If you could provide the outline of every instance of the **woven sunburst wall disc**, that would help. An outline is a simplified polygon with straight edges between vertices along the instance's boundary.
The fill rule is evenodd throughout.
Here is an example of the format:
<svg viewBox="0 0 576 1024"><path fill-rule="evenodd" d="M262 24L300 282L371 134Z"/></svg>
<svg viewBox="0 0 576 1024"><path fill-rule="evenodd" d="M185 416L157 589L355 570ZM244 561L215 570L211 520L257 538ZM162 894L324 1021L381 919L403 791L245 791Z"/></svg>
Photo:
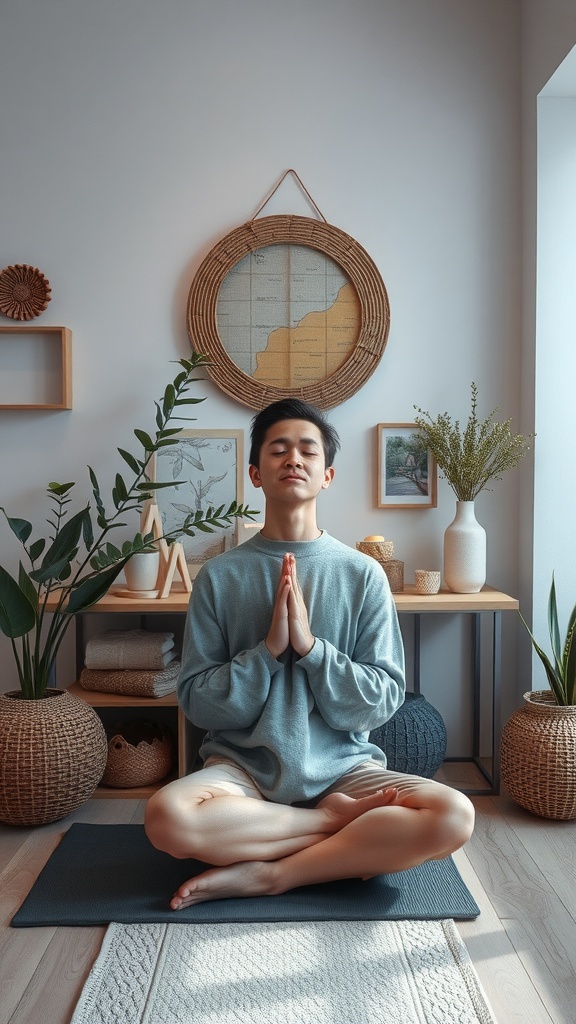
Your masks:
<svg viewBox="0 0 576 1024"><path fill-rule="evenodd" d="M7 267L0 272L0 312L6 316L16 320L27 321L36 318L46 309L51 297L51 290L48 280L38 269L24 263Z"/></svg>

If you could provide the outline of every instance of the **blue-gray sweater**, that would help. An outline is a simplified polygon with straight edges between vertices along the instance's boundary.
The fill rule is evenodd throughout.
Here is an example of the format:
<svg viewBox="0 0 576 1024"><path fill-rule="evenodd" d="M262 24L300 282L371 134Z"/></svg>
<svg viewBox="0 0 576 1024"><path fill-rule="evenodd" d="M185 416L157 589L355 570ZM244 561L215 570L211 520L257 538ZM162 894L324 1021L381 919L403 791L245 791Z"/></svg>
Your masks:
<svg viewBox="0 0 576 1024"><path fill-rule="evenodd" d="M268 799L288 804L312 799L356 765L372 757L385 764L383 751L368 742L368 732L386 722L403 702L405 689L403 647L395 608L386 576L377 562L323 533L316 541L295 543L271 541L258 535L230 551L206 562L195 579L187 618L178 694L179 702L191 722L209 731L199 752L204 759L212 755L226 756L245 769ZM285 551L293 552L315 642L311 651L302 658L290 647L276 660L263 643L269 627Z"/></svg>

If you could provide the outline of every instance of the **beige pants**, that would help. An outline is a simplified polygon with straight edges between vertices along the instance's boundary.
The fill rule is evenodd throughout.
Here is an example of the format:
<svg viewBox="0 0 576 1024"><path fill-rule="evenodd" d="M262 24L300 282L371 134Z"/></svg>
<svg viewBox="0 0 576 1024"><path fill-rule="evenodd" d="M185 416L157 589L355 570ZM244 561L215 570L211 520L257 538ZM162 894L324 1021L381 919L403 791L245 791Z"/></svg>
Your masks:
<svg viewBox="0 0 576 1024"><path fill-rule="evenodd" d="M375 760L371 759L355 767L312 800L304 802L299 806L315 806L321 799L329 794L339 792L355 798L371 795L380 790L395 788L402 793L415 793L422 785L431 786L431 780L417 776L390 771ZM215 786L231 795L244 796L260 800L265 800L253 779L245 770L230 760L214 756L208 758L203 768L187 777L192 784Z"/></svg>

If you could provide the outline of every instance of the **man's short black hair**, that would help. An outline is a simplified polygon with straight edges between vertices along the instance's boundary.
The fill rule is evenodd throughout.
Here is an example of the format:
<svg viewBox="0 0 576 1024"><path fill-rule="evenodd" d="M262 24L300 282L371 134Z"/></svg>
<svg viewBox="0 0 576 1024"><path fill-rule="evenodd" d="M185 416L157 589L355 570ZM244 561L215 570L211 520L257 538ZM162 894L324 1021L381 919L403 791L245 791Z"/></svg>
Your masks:
<svg viewBox="0 0 576 1024"><path fill-rule="evenodd" d="M290 419L304 420L313 423L319 430L322 437L326 468L332 467L337 451L340 447L340 441L337 431L317 407L298 399L284 399L270 404L256 414L252 421L251 428L251 445L249 459L249 463L258 467L261 448L268 430L277 422Z"/></svg>

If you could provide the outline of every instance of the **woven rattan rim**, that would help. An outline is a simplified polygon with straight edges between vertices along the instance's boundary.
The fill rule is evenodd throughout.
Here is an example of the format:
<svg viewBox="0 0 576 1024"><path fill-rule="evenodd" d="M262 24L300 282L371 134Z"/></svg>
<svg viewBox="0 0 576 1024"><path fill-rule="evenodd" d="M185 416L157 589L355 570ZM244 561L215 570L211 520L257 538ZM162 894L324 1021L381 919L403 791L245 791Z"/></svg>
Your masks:
<svg viewBox="0 0 576 1024"><path fill-rule="evenodd" d="M187 312L188 332L193 349L207 356L213 364L207 368L213 380L226 394L252 409L259 409L280 398L299 398L325 409L338 405L358 391L374 372L383 354L389 334L390 314L387 292L379 271L369 255L357 241L343 231L329 224L309 218L291 215L276 215L247 222L223 237L206 256L196 274L189 292ZM229 356L218 334L216 309L219 289L225 277L240 260L252 252L264 247L282 243L301 244L318 250L339 264L355 289L360 303L361 319L359 335L352 354L339 369L325 379L297 388L279 388L255 380L239 368Z"/></svg>
<svg viewBox="0 0 576 1024"><path fill-rule="evenodd" d="M551 690L542 690L538 691L529 691L523 694L523 698L530 709L562 714L576 714L576 705L559 705L556 701L554 694Z"/></svg>

